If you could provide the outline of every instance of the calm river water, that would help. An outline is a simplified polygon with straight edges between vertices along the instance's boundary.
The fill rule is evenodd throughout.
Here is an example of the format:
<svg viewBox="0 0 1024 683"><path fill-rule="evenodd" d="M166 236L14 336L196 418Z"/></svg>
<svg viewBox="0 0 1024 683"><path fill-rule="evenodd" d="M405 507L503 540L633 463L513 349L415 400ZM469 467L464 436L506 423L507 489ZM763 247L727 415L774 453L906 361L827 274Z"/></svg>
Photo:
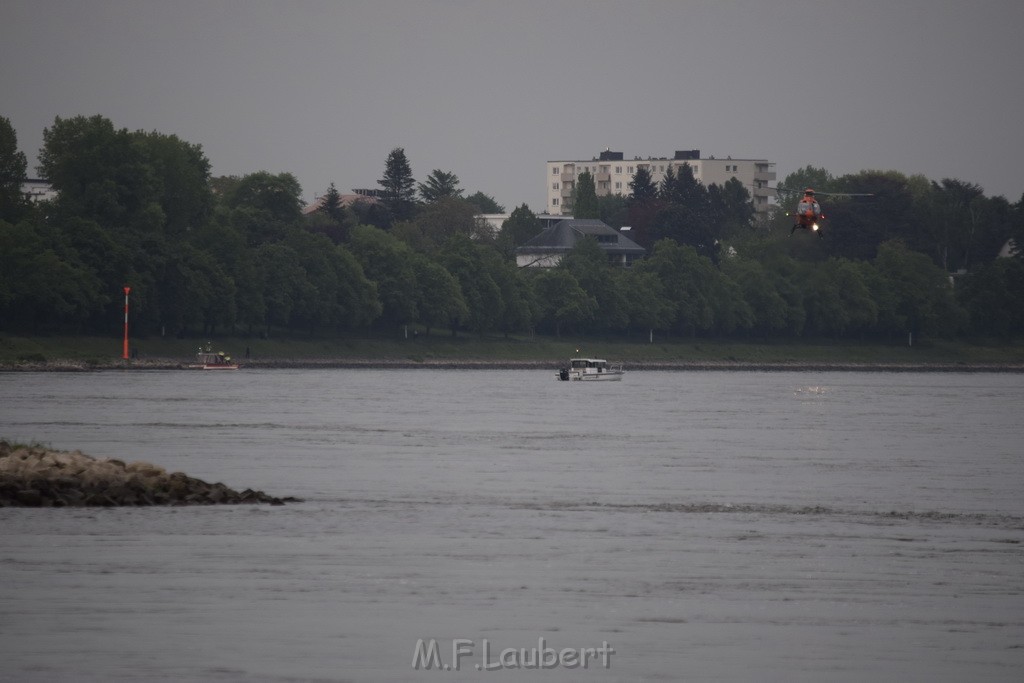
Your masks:
<svg viewBox="0 0 1024 683"><path fill-rule="evenodd" d="M16 681L204 680L213 681L825 681L1012 681L1024 668L1024 374L631 372L622 383L561 383L551 371L243 370L233 373L188 372L0 373L0 437L127 460L144 460L203 479L305 500L287 506L101 509L0 509L0 679Z"/></svg>

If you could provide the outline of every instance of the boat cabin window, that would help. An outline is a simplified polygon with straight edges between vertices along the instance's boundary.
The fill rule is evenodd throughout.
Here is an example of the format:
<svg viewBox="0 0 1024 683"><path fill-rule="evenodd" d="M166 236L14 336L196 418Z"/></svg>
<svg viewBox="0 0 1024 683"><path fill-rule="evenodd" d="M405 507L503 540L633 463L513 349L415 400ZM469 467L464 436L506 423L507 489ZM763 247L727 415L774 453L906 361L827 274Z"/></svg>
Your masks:
<svg viewBox="0 0 1024 683"><path fill-rule="evenodd" d="M607 368L607 361L603 360L587 359L571 359L570 367L573 369L597 369L598 372L604 372Z"/></svg>

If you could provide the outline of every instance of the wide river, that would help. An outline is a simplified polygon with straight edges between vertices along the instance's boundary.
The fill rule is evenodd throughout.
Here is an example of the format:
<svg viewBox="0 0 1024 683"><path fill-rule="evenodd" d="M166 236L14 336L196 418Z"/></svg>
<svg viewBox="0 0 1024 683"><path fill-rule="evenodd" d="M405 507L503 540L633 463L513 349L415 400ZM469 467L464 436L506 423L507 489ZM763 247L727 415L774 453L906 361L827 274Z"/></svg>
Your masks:
<svg viewBox="0 0 1024 683"><path fill-rule="evenodd" d="M0 680L21 681L867 681L1018 681L1024 666L1024 374L739 372L631 372L620 383L557 383L552 371L352 370L242 370L235 372L154 371L67 373L0 373L0 438L158 465L209 481L304 499L287 505L92 509L0 509Z"/></svg>

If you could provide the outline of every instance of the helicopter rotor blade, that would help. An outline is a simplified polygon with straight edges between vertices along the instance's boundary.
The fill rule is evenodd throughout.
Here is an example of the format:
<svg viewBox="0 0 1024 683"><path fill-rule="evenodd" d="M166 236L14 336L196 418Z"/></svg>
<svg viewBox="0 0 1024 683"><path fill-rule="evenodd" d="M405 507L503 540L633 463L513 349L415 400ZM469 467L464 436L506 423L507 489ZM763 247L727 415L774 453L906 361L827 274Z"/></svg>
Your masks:
<svg viewBox="0 0 1024 683"><path fill-rule="evenodd" d="M815 191L815 196L827 196L850 197L875 196L873 193L845 193L818 191ZM780 187L773 188L768 187L769 190L774 190L778 193L789 194L801 194L805 191L802 189L795 189Z"/></svg>

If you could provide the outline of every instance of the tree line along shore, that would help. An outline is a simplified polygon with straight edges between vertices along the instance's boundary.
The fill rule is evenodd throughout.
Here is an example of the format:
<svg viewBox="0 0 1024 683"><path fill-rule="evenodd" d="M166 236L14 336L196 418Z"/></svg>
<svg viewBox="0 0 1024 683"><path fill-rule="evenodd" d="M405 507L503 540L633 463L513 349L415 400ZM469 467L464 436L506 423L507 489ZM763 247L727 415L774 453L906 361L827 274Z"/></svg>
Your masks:
<svg viewBox="0 0 1024 683"><path fill-rule="evenodd" d="M333 186L316 206L304 207L301 187L290 173L213 177L202 147L163 133L121 130L99 115L56 119L44 132L39 171L56 193L51 200L30 204L19 188L27 166L9 121L0 116L0 161L11 170L0 189L0 328L25 334L115 334L130 299L132 330L141 335L297 334L345 336L369 331L385 335L405 326L470 334L689 335L728 340L773 338L797 341L808 336L860 338L989 336L1010 339L1024 331L1024 252L1024 202L986 196L978 185L955 179L931 180L890 171L864 171L839 177L809 166L787 176L779 185L859 195L831 200L821 238L799 233L791 236L785 198L768 216L755 216L747 189L736 180L704 186L686 165L657 183L637 171L628 194L597 197L582 175L570 217L625 228L647 254L628 268L610 267L607 253L595 239L580 239L555 268L517 267L515 250L542 233L543 225L526 204L515 208L497 232L482 224L478 215L504 209L481 191L464 198L456 174L436 168L418 188L402 148L388 154L378 192L345 205Z"/></svg>

